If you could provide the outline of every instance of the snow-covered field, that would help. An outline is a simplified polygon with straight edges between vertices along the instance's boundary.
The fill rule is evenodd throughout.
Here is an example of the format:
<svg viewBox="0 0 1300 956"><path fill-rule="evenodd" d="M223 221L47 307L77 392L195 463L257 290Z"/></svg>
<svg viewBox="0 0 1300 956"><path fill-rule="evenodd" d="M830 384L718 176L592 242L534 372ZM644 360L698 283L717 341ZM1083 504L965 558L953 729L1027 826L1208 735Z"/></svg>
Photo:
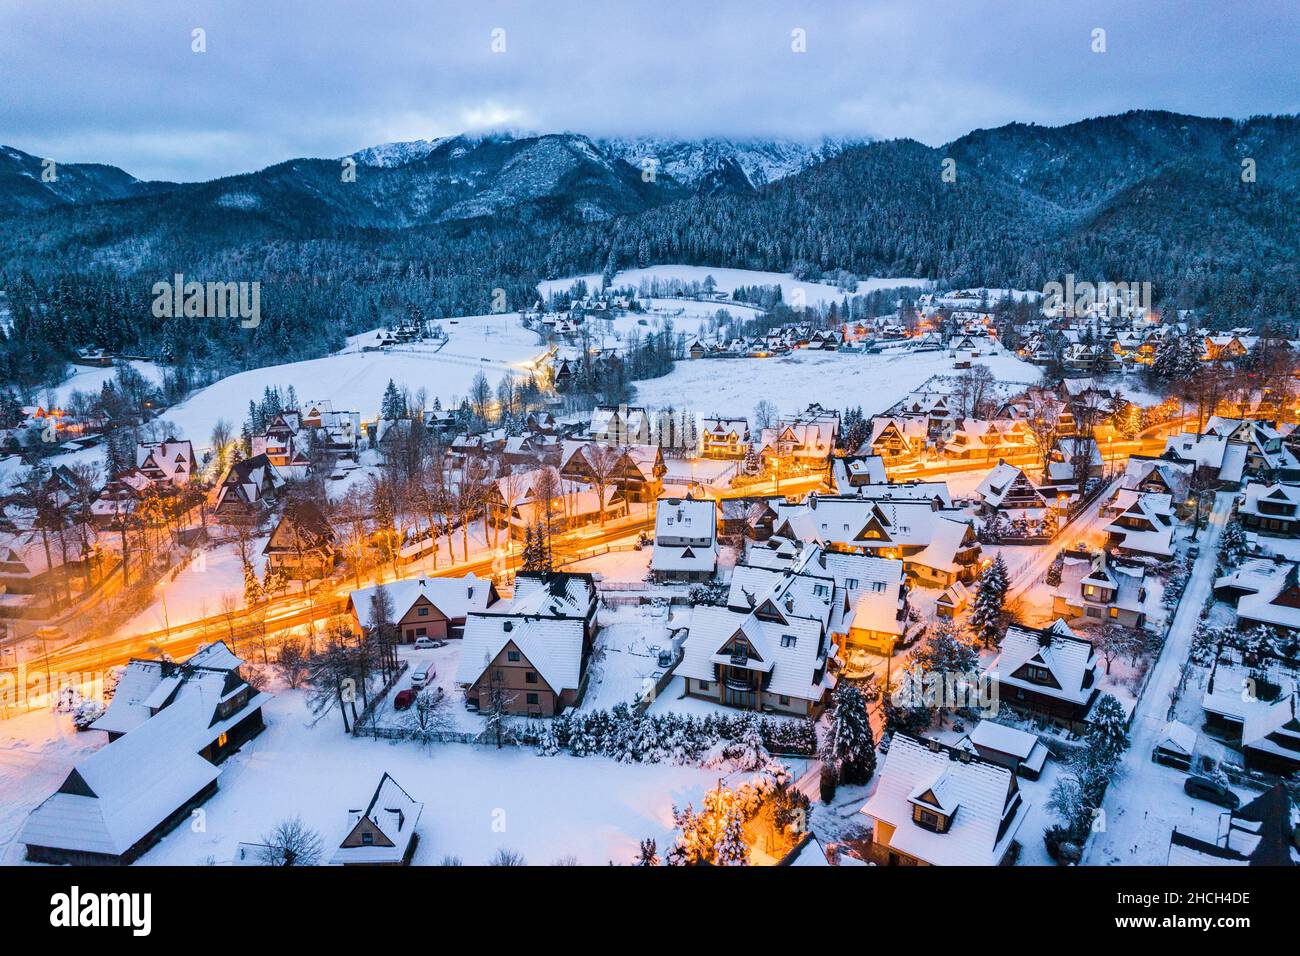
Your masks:
<svg viewBox="0 0 1300 956"><path fill-rule="evenodd" d="M62 383L54 389L38 394L38 401L46 403L51 392L56 404L64 404L75 390L89 394L99 394L104 383L115 379L117 372L116 367L105 367L71 366L72 374ZM153 362L131 361L127 363L148 381L159 385L162 381L162 369Z"/></svg>
<svg viewBox="0 0 1300 956"><path fill-rule="evenodd" d="M541 757L528 748L495 748L453 744L424 746L344 736L334 713L315 726L299 692L282 691L266 709L267 729L224 764L217 794L204 805L204 830L181 826L141 859L144 865L192 865L231 862L238 842L255 842L282 820L296 815L322 835L328 855L345 833L349 808L365 806L384 771L424 806L414 864L434 865L447 855L459 856L467 866L485 864L499 848L522 852L528 863L542 866L570 856L585 865L632 862L640 839L653 837L663 851L672 841L671 805L699 804L705 789L716 784L718 772L674 765L617 764L605 758Z"/></svg>
<svg viewBox="0 0 1300 956"><path fill-rule="evenodd" d="M859 280L855 289L847 290L825 283L799 281L789 274L728 268L684 265L658 265L645 268L620 271L612 278L612 287L639 287L643 280L679 280L687 283L704 281L706 277L712 276L719 292L731 293L740 286L781 286L783 302L795 302L797 290L801 292L807 305L823 304L842 301L845 297L881 289L904 287L930 288L931 280L914 277L900 277L868 278ZM575 281L583 280L589 288L600 289L601 274L592 274L539 282L539 291L544 295L568 290ZM727 305L721 302L713 305L714 309Z"/></svg>
<svg viewBox="0 0 1300 956"><path fill-rule="evenodd" d="M165 580L155 591L155 599L147 608L124 625L119 632L125 635L173 627L223 612L223 599L230 597L236 609L244 607L244 575L236 544L226 544L198 552L193 560L170 579ZM254 538L252 552L254 566L260 578L265 572L265 556L261 553L267 537Z"/></svg>
<svg viewBox="0 0 1300 956"><path fill-rule="evenodd" d="M390 379L413 392L424 389L430 404L436 396L445 407L466 396L476 375L482 370L493 387L509 372L525 379L530 372L529 362L545 352L535 333L521 326L518 312L441 320L449 339L441 348L428 344L398 345L384 351L361 351L362 344L374 341L375 332L352 337L344 351L323 358L262 368L232 375L198 392L163 416L199 449L207 447L213 426L220 418L230 422L236 431L247 413L249 399L259 400L267 387L293 388L301 401L331 400L335 409L360 411L363 421L377 416L385 386Z"/></svg>
<svg viewBox="0 0 1300 956"><path fill-rule="evenodd" d="M76 733L69 716L56 714L44 708L0 721L0 866L20 863L25 849L14 841L29 812L59 787L78 758L105 741L106 735L99 733Z"/></svg>
<svg viewBox="0 0 1300 956"><path fill-rule="evenodd" d="M748 416L760 400L772 401L783 414L795 413L813 401L834 408L861 406L867 415L882 412L932 376L957 374L952 357L945 351L892 354L852 354L801 349L787 356L762 359L703 359L678 362L668 376L636 383L638 403L653 406L689 406L702 415L716 413ZM1039 380L1040 370L1009 353L981 356L977 361L988 366L999 382L1031 384Z"/></svg>

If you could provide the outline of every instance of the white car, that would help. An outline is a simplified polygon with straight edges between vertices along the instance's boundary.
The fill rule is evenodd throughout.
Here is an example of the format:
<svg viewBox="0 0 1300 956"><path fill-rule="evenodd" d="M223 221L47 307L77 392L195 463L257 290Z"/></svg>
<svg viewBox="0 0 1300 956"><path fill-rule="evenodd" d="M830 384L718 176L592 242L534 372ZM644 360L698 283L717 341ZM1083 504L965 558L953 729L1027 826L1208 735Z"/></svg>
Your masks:
<svg viewBox="0 0 1300 956"><path fill-rule="evenodd" d="M435 675L435 671L431 668L426 668L422 667L413 674L411 684L412 688L418 689L422 688L432 680Z"/></svg>
<svg viewBox="0 0 1300 956"><path fill-rule="evenodd" d="M432 649L441 646L440 642L426 636L416 638L413 646L417 649Z"/></svg>

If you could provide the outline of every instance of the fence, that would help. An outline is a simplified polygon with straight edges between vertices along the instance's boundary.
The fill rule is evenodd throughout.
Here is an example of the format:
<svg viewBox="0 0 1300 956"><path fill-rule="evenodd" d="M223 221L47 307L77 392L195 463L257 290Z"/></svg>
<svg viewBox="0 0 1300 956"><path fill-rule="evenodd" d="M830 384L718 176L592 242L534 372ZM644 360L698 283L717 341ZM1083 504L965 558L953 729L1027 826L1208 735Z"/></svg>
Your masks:
<svg viewBox="0 0 1300 956"><path fill-rule="evenodd" d="M484 741L484 733L448 731L421 731L395 727L358 727L354 732L354 736L393 740L418 739L424 742L475 744L494 741ZM516 740L503 736L502 743L512 745L521 744L522 740Z"/></svg>
<svg viewBox="0 0 1300 956"><path fill-rule="evenodd" d="M371 697L368 704L354 722L352 734L356 736L361 735L362 728L374 713L376 709L392 689L396 683L409 667L408 661L400 660L399 665L393 675L380 691Z"/></svg>

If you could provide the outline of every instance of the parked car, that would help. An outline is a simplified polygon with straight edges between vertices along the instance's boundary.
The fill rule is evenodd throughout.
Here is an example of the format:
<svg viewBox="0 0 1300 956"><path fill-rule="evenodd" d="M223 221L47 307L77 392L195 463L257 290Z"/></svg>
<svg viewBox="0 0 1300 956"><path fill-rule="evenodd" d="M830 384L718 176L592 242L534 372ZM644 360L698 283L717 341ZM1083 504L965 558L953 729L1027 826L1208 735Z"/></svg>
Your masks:
<svg viewBox="0 0 1300 956"><path fill-rule="evenodd" d="M407 709L413 704L416 694L415 690L411 689L403 689L396 694L394 698L394 708L399 711Z"/></svg>
<svg viewBox="0 0 1300 956"><path fill-rule="evenodd" d="M1190 796L1211 802L1231 810L1237 809L1240 803L1238 795L1226 786L1211 778L1198 775L1191 775L1184 781L1184 791Z"/></svg>
<svg viewBox="0 0 1300 956"><path fill-rule="evenodd" d="M1200 548L1198 544L1192 544L1188 549L1187 554L1192 559L1197 559L1200 555Z"/></svg>
<svg viewBox="0 0 1300 956"><path fill-rule="evenodd" d="M417 649L432 649L442 646L443 642L435 640L426 636L416 638L413 646Z"/></svg>
<svg viewBox="0 0 1300 956"><path fill-rule="evenodd" d="M437 675L432 667L426 668L423 667L413 673L411 684L412 688L418 689L422 688L431 681Z"/></svg>

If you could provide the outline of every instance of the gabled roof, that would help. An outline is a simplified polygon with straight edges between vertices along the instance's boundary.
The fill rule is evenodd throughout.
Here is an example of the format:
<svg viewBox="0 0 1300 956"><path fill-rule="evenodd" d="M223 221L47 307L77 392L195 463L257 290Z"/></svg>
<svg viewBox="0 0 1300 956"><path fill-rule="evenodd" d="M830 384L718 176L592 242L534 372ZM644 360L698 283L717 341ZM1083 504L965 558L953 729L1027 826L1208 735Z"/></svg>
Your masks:
<svg viewBox="0 0 1300 956"><path fill-rule="evenodd" d="M371 600L381 587L388 593L392 606L394 623L400 620L422 599L427 600L449 619L461 619L472 611L487 609L495 599L492 582L471 573L462 578L440 577L405 579L359 589L350 594L349 603L364 628L373 626L371 615Z"/></svg>
<svg viewBox="0 0 1300 956"><path fill-rule="evenodd" d="M380 832L381 840L371 844L349 847L340 845L329 861L333 865L354 864L397 863L404 860L416 830L424 805L411 796L385 771L366 808L349 811L349 822L344 841L355 831L363 818L367 820Z"/></svg>
<svg viewBox="0 0 1300 956"><path fill-rule="evenodd" d="M1063 620L1058 620L1050 627L1037 632L1018 625L1009 627L1001 643L999 653L986 670L987 674L995 677L1001 684L1033 691L1039 694L1055 697L1080 705L1088 703L1097 692L1093 679L1097 662L1090 643L1073 635ZM1050 672L1056 686L1046 685L1015 676L1028 663Z"/></svg>
<svg viewBox="0 0 1300 956"><path fill-rule="evenodd" d="M934 865L990 866L999 864L1025 817L1027 806L1020 797L1012 771L961 750L928 743L901 733L894 734L875 790L860 812L895 828L887 840L888 847ZM913 822L912 804L930 793L951 815L951 824L946 832L935 832Z"/></svg>
<svg viewBox="0 0 1300 956"><path fill-rule="evenodd" d="M78 762L60 789L32 812L18 839L32 845L120 856L219 776L220 769L197 754L271 698L269 694L253 693L245 704L222 719L217 706L247 686L234 673L241 662L222 643L206 647L182 664L162 664L151 687L152 674L127 687L131 696L123 701L133 726L122 736ZM161 710L141 721L136 720L144 692ZM165 695L156 696L165 679L169 684Z"/></svg>
<svg viewBox="0 0 1300 956"><path fill-rule="evenodd" d="M791 615L782 620L762 620L756 613L736 610L727 607L695 606L691 615L688 635L683 650L683 658L676 672L684 677L713 682L718 679L716 665L731 660L722 650L737 634L742 634L755 650L758 660L751 659L751 668L770 675L764 688L766 692L814 701L820 700L825 692L836 685L827 665L827 653L821 624L813 619Z"/></svg>
<svg viewBox="0 0 1300 956"><path fill-rule="evenodd" d="M480 612L467 616L455 681L463 685L473 685L509 644L513 644L557 695L566 690L576 690L580 683L585 636L584 623L582 619L536 616L528 614Z"/></svg>

